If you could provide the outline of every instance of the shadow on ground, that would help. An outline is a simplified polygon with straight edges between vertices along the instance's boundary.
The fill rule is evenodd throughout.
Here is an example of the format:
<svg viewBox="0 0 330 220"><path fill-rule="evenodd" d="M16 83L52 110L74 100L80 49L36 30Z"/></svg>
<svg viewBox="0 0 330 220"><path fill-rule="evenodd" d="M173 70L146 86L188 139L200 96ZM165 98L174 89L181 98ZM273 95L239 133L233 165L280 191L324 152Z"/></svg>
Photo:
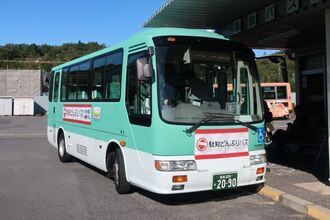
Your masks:
<svg viewBox="0 0 330 220"><path fill-rule="evenodd" d="M172 206L177 205L185 205L201 203L210 202L214 202L230 200L235 199L239 197L246 196L253 194L255 194L257 190L260 186L255 185L253 186L249 186L241 187L234 189L218 191L208 191L189 193L166 195L158 194L147 191L137 187L132 186L132 193L137 193L148 198L153 200L159 203ZM108 179L107 173L94 167L91 165L78 159L74 158L72 162L76 162L98 173ZM110 182L114 180L109 179Z"/></svg>
<svg viewBox="0 0 330 220"><path fill-rule="evenodd" d="M299 170L310 173L316 177L319 181L324 182L328 184L329 168L328 150L324 150L319 156L317 152L306 152L302 149L298 148L298 150L294 151L290 151L290 149L286 149L285 151L280 154L276 148L276 145L272 144L268 147L267 153L269 162L281 165Z"/></svg>

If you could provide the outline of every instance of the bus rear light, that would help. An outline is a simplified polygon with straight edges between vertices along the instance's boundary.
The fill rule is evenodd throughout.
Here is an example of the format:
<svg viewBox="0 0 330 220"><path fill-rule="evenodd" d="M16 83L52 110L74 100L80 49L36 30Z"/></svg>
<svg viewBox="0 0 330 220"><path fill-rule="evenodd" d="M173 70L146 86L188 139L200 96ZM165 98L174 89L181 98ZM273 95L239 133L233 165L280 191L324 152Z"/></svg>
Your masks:
<svg viewBox="0 0 330 220"><path fill-rule="evenodd" d="M180 176L173 176L172 179L173 184L174 183L178 183L187 182L187 175L184 175Z"/></svg>
<svg viewBox="0 0 330 220"><path fill-rule="evenodd" d="M265 169L264 167L260 167L262 168L258 168L256 172L256 174L263 174Z"/></svg>

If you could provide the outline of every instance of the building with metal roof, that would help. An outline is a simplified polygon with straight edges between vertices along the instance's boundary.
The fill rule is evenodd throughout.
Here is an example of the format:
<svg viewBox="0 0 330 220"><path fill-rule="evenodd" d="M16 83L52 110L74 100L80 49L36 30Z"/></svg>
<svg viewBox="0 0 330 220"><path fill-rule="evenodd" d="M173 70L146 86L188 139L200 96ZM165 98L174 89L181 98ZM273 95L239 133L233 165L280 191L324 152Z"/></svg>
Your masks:
<svg viewBox="0 0 330 220"><path fill-rule="evenodd" d="M297 103L305 108L306 114L306 119L309 125L314 131L318 129L325 134L327 140L330 139L329 131L330 131L330 55L330 0L260 0L256 1L236 0L168 0L144 23L144 27L180 27L200 29L212 29L228 38L245 44L253 48L266 49L283 49L289 51L287 55L296 61L296 73ZM330 159L328 148L327 154Z"/></svg>

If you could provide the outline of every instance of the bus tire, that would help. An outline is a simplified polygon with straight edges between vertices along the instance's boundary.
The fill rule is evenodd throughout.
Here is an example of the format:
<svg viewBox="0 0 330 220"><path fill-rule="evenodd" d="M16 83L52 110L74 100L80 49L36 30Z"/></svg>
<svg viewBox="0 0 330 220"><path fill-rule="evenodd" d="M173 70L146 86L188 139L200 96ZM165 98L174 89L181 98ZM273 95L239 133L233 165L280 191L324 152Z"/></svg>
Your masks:
<svg viewBox="0 0 330 220"><path fill-rule="evenodd" d="M115 173L114 179L116 190L119 194L126 194L130 192L130 187L131 189L130 182L129 184L126 178L125 167L125 166L122 153L120 149L118 147L115 152L115 159L114 163Z"/></svg>
<svg viewBox="0 0 330 220"><path fill-rule="evenodd" d="M72 156L68 154L66 150L65 139L63 134L60 134L58 143L58 156L61 162L71 162L72 160Z"/></svg>
<svg viewBox="0 0 330 220"><path fill-rule="evenodd" d="M114 180L116 173L115 167L114 164L116 156L116 151L111 151L113 152L108 152L106 158L107 173L107 177L113 180Z"/></svg>

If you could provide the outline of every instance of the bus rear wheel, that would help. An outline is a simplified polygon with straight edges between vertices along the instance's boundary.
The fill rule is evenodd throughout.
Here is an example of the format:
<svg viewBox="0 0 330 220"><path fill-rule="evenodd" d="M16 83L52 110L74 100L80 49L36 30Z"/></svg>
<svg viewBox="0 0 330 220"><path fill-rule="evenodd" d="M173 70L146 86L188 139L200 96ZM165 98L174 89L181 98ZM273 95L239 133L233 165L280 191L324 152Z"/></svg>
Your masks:
<svg viewBox="0 0 330 220"><path fill-rule="evenodd" d="M115 152L114 171L114 179L116 190L119 194L126 194L130 192L131 191L131 187L126 178L125 166L122 153L120 149L118 147Z"/></svg>
<svg viewBox="0 0 330 220"><path fill-rule="evenodd" d="M61 162L71 162L72 160L72 156L68 154L66 150L65 139L63 134L60 134L59 138L58 147L58 156Z"/></svg>

